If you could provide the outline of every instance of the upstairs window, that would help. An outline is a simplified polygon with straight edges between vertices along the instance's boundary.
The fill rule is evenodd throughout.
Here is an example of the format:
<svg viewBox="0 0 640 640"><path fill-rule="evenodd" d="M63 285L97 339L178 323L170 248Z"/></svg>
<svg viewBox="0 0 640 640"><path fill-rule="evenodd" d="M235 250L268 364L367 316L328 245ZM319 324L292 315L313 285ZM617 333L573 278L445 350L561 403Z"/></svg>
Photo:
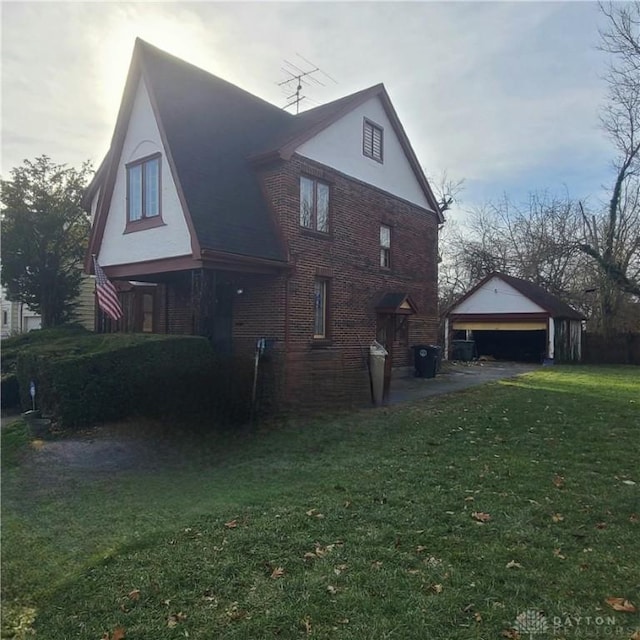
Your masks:
<svg viewBox="0 0 640 640"><path fill-rule="evenodd" d="M300 225L305 228L325 233L329 233L329 185L318 180L302 176L300 179Z"/></svg>
<svg viewBox="0 0 640 640"><path fill-rule="evenodd" d="M379 126L370 121L365 118L363 126L363 154L367 157L371 158L381 163L383 162L383 129Z"/></svg>
<svg viewBox="0 0 640 640"><path fill-rule="evenodd" d="M127 219L129 223L160 216L160 155L155 155L127 165Z"/></svg>
<svg viewBox="0 0 640 640"><path fill-rule="evenodd" d="M380 266L389 269L391 266L391 228L386 225L380 225Z"/></svg>

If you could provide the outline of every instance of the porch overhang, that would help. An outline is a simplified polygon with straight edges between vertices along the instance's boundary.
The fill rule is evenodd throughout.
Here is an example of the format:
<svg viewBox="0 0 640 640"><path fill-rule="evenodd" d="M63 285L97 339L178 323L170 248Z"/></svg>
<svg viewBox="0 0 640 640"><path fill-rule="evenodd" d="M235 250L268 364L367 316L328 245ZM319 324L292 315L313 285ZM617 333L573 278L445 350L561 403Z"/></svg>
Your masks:
<svg viewBox="0 0 640 640"><path fill-rule="evenodd" d="M386 292L376 305L375 310L378 314L395 315L413 315L417 313L417 307L413 301L407 293L399 292Z"/></svg>

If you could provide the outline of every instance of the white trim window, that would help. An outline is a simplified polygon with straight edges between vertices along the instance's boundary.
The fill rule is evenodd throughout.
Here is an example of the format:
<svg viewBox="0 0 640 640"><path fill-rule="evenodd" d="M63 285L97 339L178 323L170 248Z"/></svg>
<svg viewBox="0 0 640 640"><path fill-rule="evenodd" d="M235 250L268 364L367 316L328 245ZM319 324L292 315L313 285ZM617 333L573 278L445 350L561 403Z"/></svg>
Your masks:
<svg viewBox="0 0 640 640"><path fill-rule="evenodd" d="M312 178L300 176L300 225L305 228L325 233L329 233L329 207L330 189L328 184Z"/></svg>
<svg viewBox="0 0 640 640"><path fill-rule="evenodd" d="M327 337L327 331L328 307L327 303L328 297L328 280L324 278L316 278L314 284L314 339L322 339Z"/></svg>
<svg viewBox="0 0 640 640"><path fill-rule="evenodd" d="M380 266L387 269L391 269L391 229L388 225L380 224Z"/></svg>

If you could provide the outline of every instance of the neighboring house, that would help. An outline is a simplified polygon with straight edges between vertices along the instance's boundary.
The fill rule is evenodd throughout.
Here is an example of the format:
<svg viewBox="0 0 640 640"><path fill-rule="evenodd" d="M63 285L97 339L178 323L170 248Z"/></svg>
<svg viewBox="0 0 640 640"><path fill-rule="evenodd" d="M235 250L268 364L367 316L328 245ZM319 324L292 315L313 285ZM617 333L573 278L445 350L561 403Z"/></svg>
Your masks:
<svg viewBox="0 0 640 640"><path fill-rule="evenodd" d="M451 355L450 345L453 339L474 340L477 355L501 359L535 361L550 360L561 362L580 361L581 355L582 323L585 317L555 296L531 282L496 272L485 277L450 308L445 318L445 353Z"/></svg>
<svg viewBox="0 0 640 640"><path fill-rule="evenodd" d="M29 308L26 304L19 302L11 301L6 298L6 293L4 287L0 287L1 326L0 335L3 338L40 328L41 324L41 317Z"/></svg>
<svg viewBox="0 0 640 640"><path fill-rule="evenodd" d="M253 355L258 338L266 337L280 397L286 404L361 401L369 392L366 356L370 342L377 337L391 349L394 366L410 365L412 344L435 341L437 332L437 227L444 219L383 84L294 116L221 79L137 40L110 149L88 190L85 204L94 219L86 268L90 270L92 253L119 289L126 316L115 329L208 336L218 352Z"/></svg>
<svg viewBox="0 0 640 640"><path fill-rule="evenodd" d="M4 288L2 288L0 297L1 309L1 337L3 338L41 328L41 316L29 308L26 304L7 300ZM95 324L95 286L93 276L83 275L78 296L75 302L75 316L73 321L90 330L94 330Z"/></svg>

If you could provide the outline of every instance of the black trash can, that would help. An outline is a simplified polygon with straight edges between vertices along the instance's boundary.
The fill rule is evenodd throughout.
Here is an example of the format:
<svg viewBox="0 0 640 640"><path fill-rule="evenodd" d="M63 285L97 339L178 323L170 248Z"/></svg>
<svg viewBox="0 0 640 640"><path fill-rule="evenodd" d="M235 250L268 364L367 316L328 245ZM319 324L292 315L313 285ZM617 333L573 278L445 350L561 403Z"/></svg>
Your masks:
<svg viewBox="0 0 640 640"><path fill-rule="evenodd" d="M440 347L432 345L413 345L414 357L414 376L424 378L434 378L437 371Z"/></svg>
<svg viewBox="0 0 640 640"><path fill-rule="evenodd" d="M452 359L462 361L471 361L473 358L475 350L475 341L471 340L452 340Z"/></svg>

